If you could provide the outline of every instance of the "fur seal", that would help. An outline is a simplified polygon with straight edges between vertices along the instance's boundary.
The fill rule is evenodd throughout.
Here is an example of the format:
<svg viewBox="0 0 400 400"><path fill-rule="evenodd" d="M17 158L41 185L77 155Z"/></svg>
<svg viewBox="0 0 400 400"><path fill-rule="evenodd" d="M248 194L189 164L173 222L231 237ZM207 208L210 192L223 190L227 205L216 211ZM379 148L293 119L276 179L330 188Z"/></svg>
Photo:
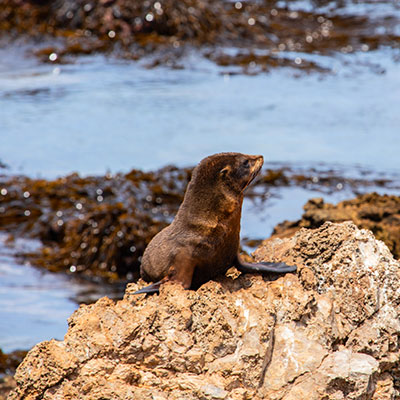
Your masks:
<svg viewBox="0 0 400 400"><path fill-rule="evenodd" d="M257 175L263 164L263 157L259 155L247 155L239 153L219 153L203 159L194 170L182 203L173 222L157 234L147 246L143 255L140 271L142 278L148 282L157 282L139 290L134 294L158 292L160 285L168 280L180 282L185 289L197 287L218 275L223 274L233 265L242 272L281 273L294 272L298 268L281 263L248 263L243 261L238 254L240 235L240 222L244 191Z"/></svg>

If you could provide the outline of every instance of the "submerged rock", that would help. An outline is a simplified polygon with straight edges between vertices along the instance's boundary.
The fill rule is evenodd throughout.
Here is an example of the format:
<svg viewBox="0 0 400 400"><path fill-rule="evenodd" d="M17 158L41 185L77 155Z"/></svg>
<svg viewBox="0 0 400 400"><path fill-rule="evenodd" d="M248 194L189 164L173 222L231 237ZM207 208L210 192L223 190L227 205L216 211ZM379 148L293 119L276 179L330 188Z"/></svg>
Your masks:
<svg viewBox="0 0 400 400"><path fill-rule="evenodd" d="M17 386L8 399L133 399L296 399L392 399L399 395L400 384L398 372L400 367L400 263L394 259L385 244L375 238L370 231L358 229L353 223L326 223L316 230L302 229L291 238L266 240L253 256L258 260L281 260L299 265L298 274L288 274L273 281L259 275L242 275L235 279L226 277L206 283L196 291L185 291L179 285L169 284L163 286L159 295L145 297L132 295L138 286L134 283L128 286L123 300L115 303L106 297L89 306L82 306L69 318L69 329L63 341L42 342L33 348L19 367L15 376Z"/></svg>

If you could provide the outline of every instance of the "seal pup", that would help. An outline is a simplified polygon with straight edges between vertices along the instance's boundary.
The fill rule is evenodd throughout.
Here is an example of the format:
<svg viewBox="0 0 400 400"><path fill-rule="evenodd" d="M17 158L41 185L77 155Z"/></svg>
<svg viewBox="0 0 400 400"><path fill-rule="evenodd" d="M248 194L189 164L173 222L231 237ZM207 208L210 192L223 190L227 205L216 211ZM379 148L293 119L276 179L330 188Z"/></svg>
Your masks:
<svg viewBox="0 0 400 400"><path fill-rule="evenodd" d="M134 294L158 292L161 284L167 281L177 281L186 289L197 287L218 275L223 274L233 265L242 272L279 273L295 272L297 268L283 263L264 262L260 263L249 263L242 260L239 255L240 225L242 204L245 190L258 174L263 164L263 157L259 155L247 155L239 153L219 153L205 158L194 169L182 203L172 223L154 236L146 248L142 258L140 274L145 281L154 283L139 290Z"/></svg>

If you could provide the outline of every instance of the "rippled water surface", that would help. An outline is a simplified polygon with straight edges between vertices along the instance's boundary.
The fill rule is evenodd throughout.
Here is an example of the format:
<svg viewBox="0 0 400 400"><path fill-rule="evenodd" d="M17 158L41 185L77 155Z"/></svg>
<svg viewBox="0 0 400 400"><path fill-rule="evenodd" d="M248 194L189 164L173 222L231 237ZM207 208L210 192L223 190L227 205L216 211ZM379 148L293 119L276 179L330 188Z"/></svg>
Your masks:
<svg viewBox="0 0 400 400"><path fill-rule="evenodd" d="M3 140L0 149L0 160L9 165L12 171L32 175L54 176L76 171L86 174L103 174L106 170L117 171L136 168L153 169L169 164L192 165L208 154L228 150L263 154L267 161L298 162L321 162L368 166L378 170L399 169L398 157L399 145L397 134L400 123L400 66L393 61L393 51L382 51L325 60L336 67L337 74L298 75L289 68L255 76L240 75L230 76L208 62L191 57L185 70L173 70L165 68L146 69L137 64L107 60L100 56L78 59L74 65L39 65L32 59L26 60L18 49L3 49L0 55L0 130ZM351 67L345 64L351 60Z"/></svg>
<svg viewBox="0 0 400 400"><path fill-rule="evenodd" d="M7 244L7 235L0 233L0 347L3 351L7 352L19 349L28 349L38 342L53 338L62 339L67 329L67 320L76 308L80 298L89 299L93 294L96 298L102 295L114 296L113 290L107 287L100 288L96 285L75 280L60 274L54 274L31 266L15 258L15 254L19 251L26 251L40 245L35 241L19 239L11 244Z"/></svg>
<svg viewBox="0 0 400 400"><path fill-rule="evenodd" d="M75 303L68 299L75 294L78 288L69 286L66 279L19 263L13 258L14 250L5 246L6 235L0 235L0 347L5 351L10 351L18 349L27 349L45 338L57 337L62 338L66 330L66 320L76 307ZM22 242L17 245L22 247Z"/></svg>
<svg viewBox="0 0 400 400"><path fill-rule="evenodd" d="M206 155L221 151L237 151L264 155L267 162L296 166L334 165L349 175L359 174L366 169L375 177L391 175L398 179L400 175L399 155L400 99L400 65L395 62L396 52L383 49L375 52L339 56L322 60L337 71L333 74L300 74L288 68L254 76L229 74L224 70L194 56L189 57L185 70L173 70L163 67L148 69L139 64L109 59L100 56L80 58L70 65L39 64L36 60L25 56L27 48L15 46L0 49L0 161L8 165L7 174L20 173L51 178L76 171L82 174L103 174L107 171L127 171L132 168L155 169L172 163L181 166L193 165ZM38 342L52 337L61 338L66 330L66 319L77 306L75 299L84 288L59 275L44 273L18 263L2 237L0 248L0 347L7 351L19 348L28 348ZM321 193L299 188L287 188L274 191L266 204L248 199L244 205L242 237L261 238L269 235L273 226L282 220L299 218L305 201ZM329 201L337 201L353 196L352 192L339 190L324 197Z"/></svg>

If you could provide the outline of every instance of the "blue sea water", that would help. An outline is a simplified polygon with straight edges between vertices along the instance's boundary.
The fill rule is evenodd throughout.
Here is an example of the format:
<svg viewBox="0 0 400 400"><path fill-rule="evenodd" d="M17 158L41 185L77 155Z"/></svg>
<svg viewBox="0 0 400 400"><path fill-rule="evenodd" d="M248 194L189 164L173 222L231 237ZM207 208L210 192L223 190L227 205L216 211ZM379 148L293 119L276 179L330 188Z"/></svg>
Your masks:
<svg viewBox="0 0 400 400"><path fill-rule="evenodd" d="M71 65L38 64L34 59L25 59L21 49L1 49L0 54L0 160L10 166L11 171L34 176L54 177L76 171L83 174L103 174L107 171L127 171L132 168L153 169L173 163L182 166L193 165L206 155L222 151L236 151L264 155L266 161L289 163L336 163L346 166L362 165L379 171L400 170L398 159L400 147L398 136L400 124L400 64L394 61L394 51L388 50L339 56L321 61L337 72L332 74L301 74L289 69L277 70L255 76L241 74L232 76L225 70L195 56L188 58L185 70L175 70L164 67L148 69L137 63L120 61L99 56L81 58Z"/></svg>

